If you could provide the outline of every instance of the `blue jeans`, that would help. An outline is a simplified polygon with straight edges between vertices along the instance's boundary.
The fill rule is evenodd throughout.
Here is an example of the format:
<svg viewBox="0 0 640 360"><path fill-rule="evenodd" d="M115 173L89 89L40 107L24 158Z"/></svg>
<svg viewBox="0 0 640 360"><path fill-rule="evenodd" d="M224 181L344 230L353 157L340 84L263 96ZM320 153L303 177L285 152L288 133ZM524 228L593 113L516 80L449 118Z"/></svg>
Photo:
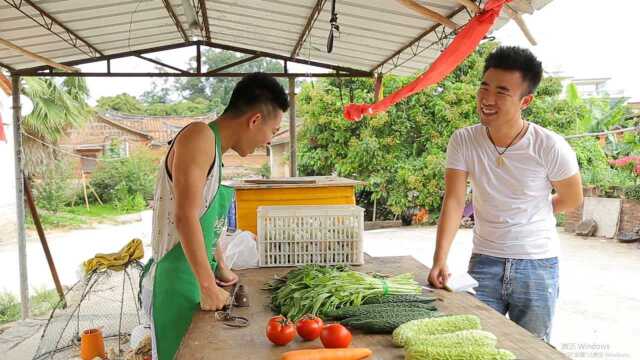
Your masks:
<svg viewBox="0 0 640 360"><path fill-rule="evenodd" d="M559 294L559 266L557 257L531 260L502 258L473 253L469 265L469 274L478 281L479 285L475 290L477 298L503 315L508 314L510 319L544 341L549 342L556 301Z"/></svg>

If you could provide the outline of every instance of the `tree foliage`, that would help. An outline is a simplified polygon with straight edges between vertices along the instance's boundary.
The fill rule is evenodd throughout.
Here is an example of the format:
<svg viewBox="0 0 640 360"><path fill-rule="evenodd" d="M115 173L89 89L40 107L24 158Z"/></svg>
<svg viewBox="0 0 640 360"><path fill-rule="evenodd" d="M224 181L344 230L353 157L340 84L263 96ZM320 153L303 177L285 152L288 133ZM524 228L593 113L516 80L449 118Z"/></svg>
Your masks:
<svg viewBox="0 0 640 360"><path fill-rule="evenodd" d="M392 107L386 112L354 123L345 121L342 116L343 106L350 102L373 102L373 81L368 79L328 79L304 84L298 98L300 115L305 121L299 139L299 167L303 175L323 175L334 174L364 181L365 185L358 197L366 205L375 199L393 214L399 215L403 210L416 206L426 207L432 213L439 213L444 189L444 175L447 144L452 133L457 129L477 123L475 97L481 78L485 58L497 45L493 43L485 43L451 74L437 85L409 97ZM583 129L579 125L583 119L590 116L591 108L584 103L568 98L561 98L562 86L558 78L544 78L538 89L534 103L523 113L526 119L563 134L573 134ZM585 149L578 149L581 163L604 169L597 174L604 174L609 168L604 153L590 153L592 144L584 140ZM399 77L386 75L383 82L384 96L388 95L412 81L413 77Z"/></svg>

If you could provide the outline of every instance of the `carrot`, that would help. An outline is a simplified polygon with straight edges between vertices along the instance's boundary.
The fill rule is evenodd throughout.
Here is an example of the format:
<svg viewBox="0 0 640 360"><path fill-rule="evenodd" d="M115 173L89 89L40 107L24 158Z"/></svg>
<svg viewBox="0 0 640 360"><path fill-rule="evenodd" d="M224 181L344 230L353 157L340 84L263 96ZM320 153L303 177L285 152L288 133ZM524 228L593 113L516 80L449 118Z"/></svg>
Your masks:
<svg viewBox="0 0 640 360"><path fill-rule="evenodd" d="M372 351L366 348L345 348L343 349L311 349L291 351L287 352L282 355L281 360L361 360L367 358L372 355Z"/></svg>

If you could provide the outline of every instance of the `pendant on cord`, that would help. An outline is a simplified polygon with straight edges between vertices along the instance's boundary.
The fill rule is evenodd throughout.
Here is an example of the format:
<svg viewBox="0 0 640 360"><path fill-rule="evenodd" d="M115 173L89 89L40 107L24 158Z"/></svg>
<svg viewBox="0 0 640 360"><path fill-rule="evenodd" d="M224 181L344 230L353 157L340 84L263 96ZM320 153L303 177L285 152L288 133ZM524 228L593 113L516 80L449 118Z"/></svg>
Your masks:
<svg viewBox="0 0 640 360"><path fill-rule="evenodd" d="M503 156L501 155L499 155L496 159L496 165L499 169L500 168L505 164L505 160Z"/></svg>

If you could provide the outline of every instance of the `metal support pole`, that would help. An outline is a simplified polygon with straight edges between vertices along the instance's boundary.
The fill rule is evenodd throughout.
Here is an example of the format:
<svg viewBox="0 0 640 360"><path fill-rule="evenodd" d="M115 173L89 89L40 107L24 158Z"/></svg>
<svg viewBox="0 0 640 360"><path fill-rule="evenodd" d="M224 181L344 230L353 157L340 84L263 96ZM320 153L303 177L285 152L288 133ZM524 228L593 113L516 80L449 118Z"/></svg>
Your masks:
<svg viewBox="0 0 640 360"><path fill-rule="evenodd" d="M17 227L20 280L20 296L23 321L29 317L29 295L27 269L26 238L25 223L25 200L23 170L22 163L23 159L21 131L21 115L20 92L20 77L12 74L12 94L14 129L15 178L16 194L16 205Z"/></svg>
<svg viewBox="0 0 640 360"><path fill-rule="evenodd" d="M196 45L196 72L197 74L201 74L202 70L201 53L201 47L198 43L198 45Z"/></svg>
<svg viewBox="0 0 640 360"><path fill-rule="evenodd" d="M295 104L296 100L295 87L295 77L289 77L289 123L290 145L290 177L297 177L297 157L296 134L296 108Z"/></svg>

